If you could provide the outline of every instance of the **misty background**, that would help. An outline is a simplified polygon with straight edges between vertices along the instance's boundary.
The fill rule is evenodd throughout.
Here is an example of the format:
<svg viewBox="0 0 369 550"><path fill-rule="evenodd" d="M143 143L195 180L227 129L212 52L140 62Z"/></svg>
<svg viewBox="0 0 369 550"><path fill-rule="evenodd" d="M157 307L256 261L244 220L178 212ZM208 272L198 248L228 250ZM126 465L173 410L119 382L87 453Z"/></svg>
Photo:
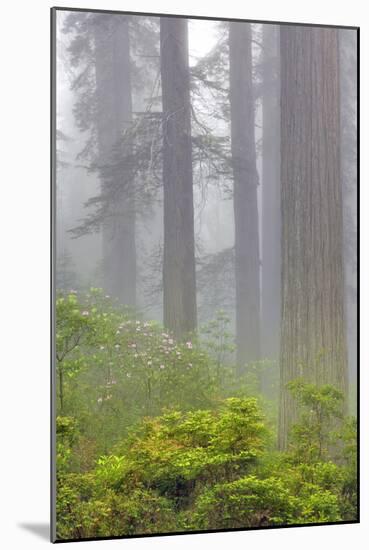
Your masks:
<svg viewBox="0 0 369 550"><path fill-rule="evenodd" d="M163 305L163 281L164 217L163 208L161 106L159 17L59 12L57 16L57 191L56 271L57 288L64 291L103 287L107 295L133 307L146 318L164 322ZM201 326L216 318L220 310L229 318L232 340L237 344L236 286L234 256L235 237L234 180L231 145L230 70L228 55L228 23L221 21L188 20L188 54L190 78L194 234L196 273L197 325ZM252 99L256 172L256 210L259 290L258 313L252 322L259 325L260 350L250 355L243 353L242 362L269 359L278 367L280 350L281 287L280 152L280 69L278 25L245 23L251 38ZM356 34L352 31L339 29L341 150L345 295L345 321L348 355L348 368L351 387L355 387L357 370L356 245ZM134 245L134 297L130 280L104 251L104 227L120 215L114 212L114 191L107 197L105 180L114 180L124 163L134 172L134 188L124 187L131 209L129 216ZM115 90L98 91L96 56L96 48L100 57L102 79L107 78L108 71L115 71L114 63L129 63L129 83L115 80L115 87L129 86L130 120L122 121L110 145L112 151L102 153L99 144L99 117L111 118ZM109 36L122 24L128 26L127 59L110 59L112 42ZM115 225L109 237L112 244L120 225ZM236 350L228 353L227 362L235 362ZM121 147L120 160L114 147Z"/></svg>

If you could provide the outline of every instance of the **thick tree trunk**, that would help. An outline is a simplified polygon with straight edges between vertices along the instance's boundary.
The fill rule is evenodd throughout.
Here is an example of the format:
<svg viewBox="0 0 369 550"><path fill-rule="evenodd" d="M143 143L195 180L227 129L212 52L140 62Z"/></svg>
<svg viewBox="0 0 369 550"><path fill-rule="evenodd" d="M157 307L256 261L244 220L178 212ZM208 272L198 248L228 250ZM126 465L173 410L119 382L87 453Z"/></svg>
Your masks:
<svg viewBox="0 0 369 550"><path fill-rule="evenodd" d="M164 194L164 248L163 271L164 324L177 338L181 338L196 328L196 292L194 238L194 220L191 129L190 84L188 58L188 31L186 19L161 18L160 29L160 48L163 115L163 172Z"/></svg>
<svg viewBox="0 0 369 550"><path fill-rule="evenodd" d="M132 102L131 98L129 33L127 17L106 15L105 21L100 14L95 30L96 78L98 160L102 192L113 194L114 198L108 206L103 226L103 283L106 291L125 305L136 306L136 260L134 191L131 170L128 165L117 169L117 163L129 153L129 146L122 143L122 137L132 121Z"/></svg>
<svg viewBox="0 0 369 550"><path fill-rule="evenodd" d="M280 94L279 67L279 29L277 25L263 24L263 31L262 98L262 262L261 351L263 358L279 359L280 335L280 289L281 285L280 214Z"/></svg>
<svg viewBox="0 0 369 550"><path fill-rule="evenodd" d="M282 294L281 385L279 423L279 448L284 449L287 445L289 428L297 419L296 405L286 388L288 381L299 377L316 384L332 384L347 394L347 359L344 318L344 279L343 275L342 198L340 171L340 127L338 49L337 30L329 28L311 28L300 26L282 26L280 32L281 72L281 204L282 226Z"/></svg>
<svg viewBox="0 0 369 550"><path fill-rule="evenodd" d="M260 359L260 268L257 196L258 176L256 166L254 105L252 83L251 26L243 23L229 23L230 92L231 120L231 143L234 183L235 252L236 308L236 328L237 362L240 372L244 369L245 364Z"/></svg>

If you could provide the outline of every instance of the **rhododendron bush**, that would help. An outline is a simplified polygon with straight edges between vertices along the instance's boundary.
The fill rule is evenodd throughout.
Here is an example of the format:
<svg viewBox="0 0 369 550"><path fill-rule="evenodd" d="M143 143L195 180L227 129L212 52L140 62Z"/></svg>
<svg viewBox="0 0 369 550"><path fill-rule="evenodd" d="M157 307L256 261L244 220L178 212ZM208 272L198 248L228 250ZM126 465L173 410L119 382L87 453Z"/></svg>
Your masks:
<svg viewBox="0 0 369 550"><path fill-rule="evenodd" d="M266 366L265 362L248 366L243 375L236 374L232 361L232 344L226 332L227 320L223 311L216 319L179 342L157 322L145 319L136 312L118 306L99 289L92 288L87 294L71 291L58 294L56 304L57 412L57 534L62 539L229 528L350 520L356 514L356 428L353 419L340 422L342 393L330 386L318 387L298 379L289 387L301 411L301 423L293 426L290 449L283 453L275 451L275 403L258 394L258 380Z"/></svg>

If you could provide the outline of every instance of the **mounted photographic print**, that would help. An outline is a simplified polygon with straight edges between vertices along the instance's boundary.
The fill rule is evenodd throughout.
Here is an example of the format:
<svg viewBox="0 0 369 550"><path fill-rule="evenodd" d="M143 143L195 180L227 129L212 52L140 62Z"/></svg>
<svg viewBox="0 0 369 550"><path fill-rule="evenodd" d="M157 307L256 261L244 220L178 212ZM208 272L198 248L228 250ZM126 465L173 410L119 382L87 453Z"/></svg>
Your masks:
<svg viewBox="0 0 369 550"><path fill-rule="evenodd" d="M358 28L57 8L52 9L52 536L53 542L358 522L357 439L358 358L357 353L357 196Z"/></svg>

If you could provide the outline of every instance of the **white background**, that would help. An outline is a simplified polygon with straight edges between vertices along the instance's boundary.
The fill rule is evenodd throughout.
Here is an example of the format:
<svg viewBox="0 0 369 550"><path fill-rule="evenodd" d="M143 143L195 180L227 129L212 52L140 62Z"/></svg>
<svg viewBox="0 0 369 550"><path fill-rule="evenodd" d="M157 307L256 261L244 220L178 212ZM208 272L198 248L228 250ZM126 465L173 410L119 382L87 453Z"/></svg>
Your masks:
<svg viewBox="0 0 369 550"><path fill-rule="evenodd" d="M0 545L5 549L36 549L47 544L47 527L49 516L49 9L54 4L47 0L7 0L1 5L0 52L1 59L0 110L1 163L0 168L0 259L0 399L2 428L0 432ZM369 443L368 348L366 328L369 308L368 293L369 268L366 238L369 234L368 191L368 42L369 18L364 7L367 2L332 0L255 0L251 2L208 0L154 0L129 0L125 2L114 0L72 0L57 4L67 6L214 16L283 21L353 25L361 25L361 118L362 122L361 145L362 154L361 171L361 263L362 297L361 416L362 432L361 525L332 526L264 531L79 543L78 549L96 547L100 549L123 547L130 550L150 549L221 548L228 546L237 549L246 547L320 550L334 546L335 550L367 547L369 536Z"/></svg>

